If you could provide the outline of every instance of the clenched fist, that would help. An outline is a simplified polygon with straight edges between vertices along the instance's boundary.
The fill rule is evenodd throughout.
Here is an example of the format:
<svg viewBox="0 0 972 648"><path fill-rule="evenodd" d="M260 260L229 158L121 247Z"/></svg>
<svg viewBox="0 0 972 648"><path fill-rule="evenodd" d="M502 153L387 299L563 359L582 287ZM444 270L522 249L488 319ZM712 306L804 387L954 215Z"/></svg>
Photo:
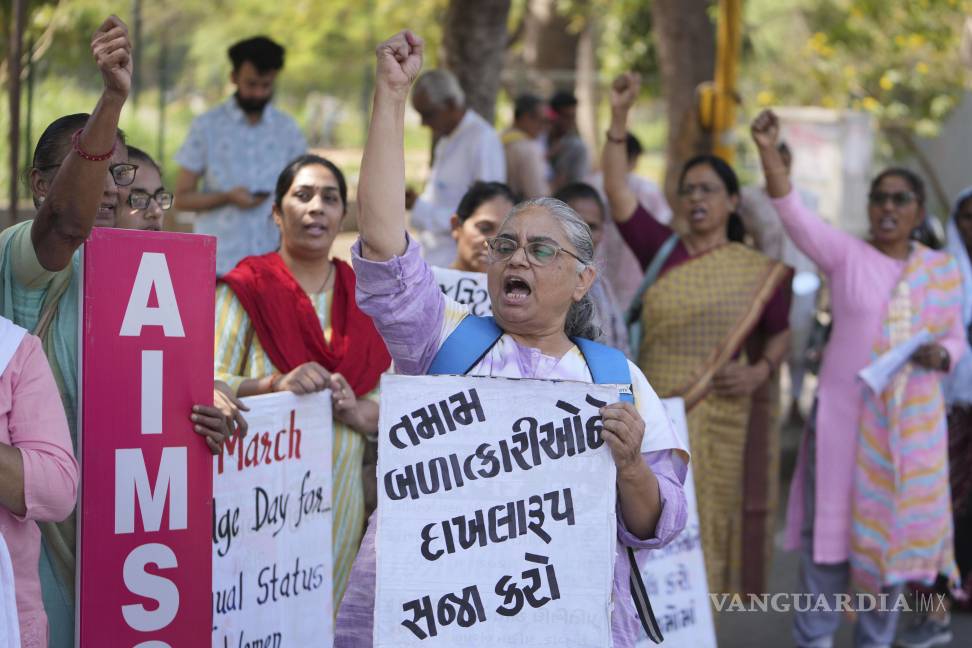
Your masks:
<svg viewBox="0 0 972 648"><path fill-rule="evenodd" d="M406 97L411 86L421 71L424 47L424 41L419 37L408 30L403 30L378 46L376 50L377 63L376 70L376 89L388 91L402 98Z"/></svg>
<svg viewBox="0 0 972 648"><path fill-rule="evenodd" d="M751 135L754 141L759 148L772 148L776 146L779 138L780 130L779 119L772 110L763 110L753 121L751 125Z"/></svg>
<svg viewBox="0 0 972 648"><path fill-rule="evenodd" d="M129 37L128 29L124 22L116 16L112 15L105 20L92 37L91 50L103 78L104 90L106 94L112 94L123 100L127 99L131 85L133 65L132 56L132 44Z"/></svg>
<svg viewBox="0 0 972 648"><path fill-rule="evenodd" d="M610 103L613 111L627 113L637 100L641 82L640 75L636 73L628 72L618 76L611 85Z"/></svg>

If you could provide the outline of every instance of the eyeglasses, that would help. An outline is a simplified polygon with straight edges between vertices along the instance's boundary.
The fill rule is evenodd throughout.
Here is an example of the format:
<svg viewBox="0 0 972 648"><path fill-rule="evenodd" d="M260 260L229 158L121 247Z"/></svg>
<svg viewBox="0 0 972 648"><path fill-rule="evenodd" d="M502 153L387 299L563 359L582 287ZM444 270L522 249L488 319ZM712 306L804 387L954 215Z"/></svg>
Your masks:
<svg viewBox="0 0 972 648"><path fill-rule="evenodd" d="M132 190L127 200L129 206L135 209L146 209L150 206L150 201L154 199L155 201L162 210L168 210L172 205L174 195L170 192L159 189L155 194L149 194L148 192L140 190Z"/></svg>
<svg viewBox="0 0 972 648"><path fill-rule="evenodd" d="M871 205L878 206L882 206L890 199L892 203L895 207L903 207L916 200L916 195L912 192L906 191L889 193L887 192L876 191L869 194L869 201Z"/></svg>
<svg viewBox="0 0 972 648"><path fill-rule="evenodd" d="M575 254L556 244L539 241L533 241L523 245L526 255L533 264L539 266L545 266L552 262L560 252L564 252L583 264L588 265ZM501 261L509 260L521 246L518 241L505 237L494 237L485 240L485 244L489 249L492 260Z"/></svg>
<svg viewBox="0 0 972 648"><path fill-rule="evenodd" d="M692 184L682 185L678 190L678 196L685 198L691 198L698 192L703 199L718 192L722 189L717 185L712 185L704 183L699 184Z"/></svg>
<svg viewBox="0 0 972 648"><path fill-rule="evenodd" d="M138 165L127 163L117 163L109 166L109 171L112 175L116 186L130 186L134 181ZM60 167L61 163L35 168L39 171L44 171Z"/></svg>

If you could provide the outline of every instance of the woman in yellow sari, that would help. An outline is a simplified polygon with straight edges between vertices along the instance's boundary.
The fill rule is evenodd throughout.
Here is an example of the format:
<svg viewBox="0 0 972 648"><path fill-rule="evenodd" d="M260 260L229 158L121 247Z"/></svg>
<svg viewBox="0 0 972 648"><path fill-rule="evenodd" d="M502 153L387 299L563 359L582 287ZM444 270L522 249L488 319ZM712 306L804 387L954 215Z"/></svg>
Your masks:
<svg viewBox="0 0 972 648"><path fill-rule="evenodd" d="M365 519L362 464L366 438L377 434L377 386L380 375L390 364L390 357L370 318L362 313L355 303L355 274L348 264L330 257L331 247L346 213L347 187L343 174L333 163L315 155L302 155L288 165L278 177L272 215L282 234L279 251L243 259L217 286L215 370L217 379L225 382L241 397L285 390L300 394L332 389L334 412L334 434L332 444L333 491L332 495L333 611L338 611L363 532Z"/></svg>
<svg viewBox="0 0 972 648"><path fill-rule="evenodd" d="M687 225L684 236L655 220L626 185L625 145L628 112L636 99L640 83L636 75L626 74L616 80L611 93L612 117L603 154L604 183L613 216L625 241L647 269L645 289L640 295L642 334L637 347L638 364L662 398L679 397L685 400L700 522L700 532L710 592L763 592L771 545L777 487L778 443L775 396L777 371L788 349L789 268L738 242L742 239L742 224L735 212L739 201L739 183L730 166L716 156L700 156L686 162L680 178L677 218Z"/></svg>

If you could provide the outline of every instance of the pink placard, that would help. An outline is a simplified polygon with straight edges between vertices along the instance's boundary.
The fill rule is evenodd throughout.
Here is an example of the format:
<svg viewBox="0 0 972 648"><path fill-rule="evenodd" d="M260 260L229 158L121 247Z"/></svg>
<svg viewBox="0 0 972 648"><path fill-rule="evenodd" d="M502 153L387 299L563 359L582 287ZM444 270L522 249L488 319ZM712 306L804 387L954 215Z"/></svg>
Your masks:
<svg viewBox="0 0 972 648"><path fill-rule="evenodd" d="M211 641L212 521L212 458L204 440L193 432L189 417L193 403L212 403L213 381L215 238L197 235L145 232L96 228L84 247L82 321L79 364L81 380L79 446L82 471L79 517L77 639L79 646L208 647Z"/></svg>

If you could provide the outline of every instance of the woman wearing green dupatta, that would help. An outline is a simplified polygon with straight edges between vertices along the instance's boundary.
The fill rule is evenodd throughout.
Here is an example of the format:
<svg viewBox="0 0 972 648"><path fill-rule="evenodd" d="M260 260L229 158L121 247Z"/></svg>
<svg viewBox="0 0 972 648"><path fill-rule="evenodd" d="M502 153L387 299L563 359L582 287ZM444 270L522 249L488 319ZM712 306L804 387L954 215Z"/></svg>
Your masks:
<svg viewBox="0 0 972 648"><path fill-rule="evenodd" d="M735 213L739 200L739 183L729 164L714 156L700 156L686 162L681 173L677 215L689 228L680 236L653 218L638 202L626 183L625 141L628 112L637 96L638 78L628 73L616 80L611 94L612 118L603 154L604 186L621 235L644 267L655 265L656 280L640 297L642 332L637 351L638 363L662 398L679 397L685 400L702 542L710 592L763 592L772 544L778 458L776 375L789 346L788 320L791 272L786 266L736 241L742 240L741 222Z"/></svg>
<svg viewBox="0 0 972 648"><path fill-rule="evenodd" d="M40 337L64 406L76 455L77 451L78 355L80 276L80 247L94 226L115 226L120 187L134 182L137 166L128 162L128 151L117 124L131 84L132 58L127 26L114 15L101 24L90 45L105 86L92 115L82 113L61 117L48 126L37 142L29 175L30 186L37 211L34 219L13 225L0 233L0 315ZM40 524L43 538L39 570L44 605L49 624L49 645L58 648L74 648L75 514L64 522ZM240 419L231 396L218 392L213 395L220 407L204 404L194 406L192 415L197 433L204 437L212 452L219 453L223 439Z"/></svg>

